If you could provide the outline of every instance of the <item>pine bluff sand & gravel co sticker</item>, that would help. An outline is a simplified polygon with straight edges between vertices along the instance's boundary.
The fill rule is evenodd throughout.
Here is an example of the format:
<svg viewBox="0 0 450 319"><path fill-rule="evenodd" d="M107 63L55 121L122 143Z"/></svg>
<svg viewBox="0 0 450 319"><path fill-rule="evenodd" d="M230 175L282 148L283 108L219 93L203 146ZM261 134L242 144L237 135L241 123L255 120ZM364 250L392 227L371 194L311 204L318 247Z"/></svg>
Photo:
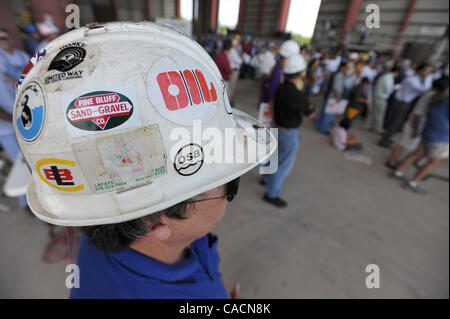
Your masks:
<svg viewBox="0 0 450 319"><path fill-rule="evenodd" d="M76 137L106 131L110 131L116 128L124 128L137 127L141 125L135 94L134 87L129 85L118 89L92 91L75 97L70 103L65 102L68 98L67 96L62 98L65 105L69 104L64 111L66 120L68 123L67 127L71 137Z"/></svg>

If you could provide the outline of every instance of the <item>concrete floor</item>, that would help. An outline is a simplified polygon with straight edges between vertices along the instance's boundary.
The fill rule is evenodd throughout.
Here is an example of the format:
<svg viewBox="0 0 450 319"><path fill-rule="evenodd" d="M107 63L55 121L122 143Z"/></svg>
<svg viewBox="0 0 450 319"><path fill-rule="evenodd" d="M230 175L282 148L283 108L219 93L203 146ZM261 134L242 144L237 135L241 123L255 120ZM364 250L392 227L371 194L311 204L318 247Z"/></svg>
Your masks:
<svg viewBox="0 0 450 319"><path fill-rule="evenodd" d="M365 145L364 153L372 158L374 165L368 166L348 160L331 146L329 138L314 131L312 120L306 120L301 129L301 148L293 171L286 181L282 196L289 204L287 209L278 210L260 200L265 190L259 185L258 169L251 171L242 178L239 196L231 203L223 220L213 231L218 234L223 280L229 291L235 281L241 283L241 293L244 298L449 298L449 183L436 179L429 179L422 185L429 191L427 196L419 196L401 188L400 183L387 177L388 171L383 165L390 151L376 146L377 135L363 131L359 122L353 129ZM0 259L0 298L65 298L69 294L65 284L65 262L49 266L42 262L43 249L48 240L48 225L26 215L18 206L16 200L0 197L0 249L3 253ZM240 82L237 89L236 107L256 116L258 92L257 85L247 80ZM380 269L380 289L368 289L365 285L366 275L365 268L367 264L377 264ZM449 165L447 160L435 173L442 176L449 177Z"/></svg>

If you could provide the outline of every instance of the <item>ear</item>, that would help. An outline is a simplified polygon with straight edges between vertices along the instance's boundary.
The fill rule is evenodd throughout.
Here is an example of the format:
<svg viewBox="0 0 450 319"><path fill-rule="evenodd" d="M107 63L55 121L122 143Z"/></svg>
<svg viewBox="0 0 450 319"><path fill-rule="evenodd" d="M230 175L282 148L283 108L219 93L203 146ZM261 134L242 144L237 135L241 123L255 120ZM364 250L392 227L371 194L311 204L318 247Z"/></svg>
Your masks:
<svg viewBox="0 0 450 319"><path fill-rule="evenodd" d="M145 239L154 240L164 241L168 239L172 235L172 231L168 225L163 223L159 223L152 226L150 231L144 237Z"/></svg>

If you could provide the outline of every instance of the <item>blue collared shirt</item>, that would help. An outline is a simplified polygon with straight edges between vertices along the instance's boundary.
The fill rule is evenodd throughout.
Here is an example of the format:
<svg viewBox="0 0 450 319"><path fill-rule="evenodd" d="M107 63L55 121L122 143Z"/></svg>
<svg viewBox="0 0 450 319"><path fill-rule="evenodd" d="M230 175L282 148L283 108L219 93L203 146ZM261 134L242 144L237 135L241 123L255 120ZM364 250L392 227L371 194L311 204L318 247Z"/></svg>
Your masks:
<svg viewBox="0 0 450 319"><path fill-rule="evenodd" d="M78 265L80 269L80 288L72 288L70 298L143 298L170 299L177 298L182 299L229 298L221 279L221 275L218 269L220 259L217 250L217 237L209 233L191 244L189 256L176 264L171 265L165 264L131 249L127 249L119 252L109 253L102 252L89 243L85 234L81 240L78 258Z"/></svg>

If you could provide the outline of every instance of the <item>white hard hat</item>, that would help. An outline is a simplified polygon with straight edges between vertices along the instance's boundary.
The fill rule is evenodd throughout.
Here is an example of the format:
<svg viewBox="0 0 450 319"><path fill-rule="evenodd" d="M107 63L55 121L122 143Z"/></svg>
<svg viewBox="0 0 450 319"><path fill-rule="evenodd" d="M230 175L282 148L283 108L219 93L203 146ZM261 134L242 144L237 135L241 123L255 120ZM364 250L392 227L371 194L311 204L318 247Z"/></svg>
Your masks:
<svg viewBox="0 0 450 319"><path fill-rule="evenodd" d="M172 28L147 22L116 22L75 29L51 42L32 59L18 87L13 117L14 126L19 145L32 172L32 178L27 190L27 199L33 213L46 222L59 225L78 226L115 223L127 221L160 211L199 194L233 180L267 159L277 146L272 134L258 122L243 112L231 109L221 75L213 60L196 42ZM201 123L203 134L208 130L225 134L227 130L235 134L234 156L253 156L255 160L223 162L208 161L208 147L210 140L196 139L195 123ZM186 132L195 139L183 140Z"/></svg>
<svg viewBox="0 0 450 319"><path fill-rule="evenodd" d="M300 46L299 45L296 41L292 40L288 40L288 41L283 42L280 48L279 53L281 55L286 58L293 55L298 54L299 54L300 50Z"/></svg>
<svg viewBox="0 0 450 319"><path fill-rule="evenodd" d="M359 54L355 52L354 52L350 54L349 57L350 60L355 60L359 59Z"/></svg>
<svg viewBox="0 0 450 319"><path fill-rule="evenodd" d="M300 54L296 54L287 58L283 69L284 73L289 74L293 74L301 72L305 70L307 65L307 64L304 58Z"/></svg>
<svg viewBox="0 0 450 319"><path fill-rule="evenodd" d="M411 60L409 59L405 59L400 62L400 67L409 67L411 64Z"/></svg>

